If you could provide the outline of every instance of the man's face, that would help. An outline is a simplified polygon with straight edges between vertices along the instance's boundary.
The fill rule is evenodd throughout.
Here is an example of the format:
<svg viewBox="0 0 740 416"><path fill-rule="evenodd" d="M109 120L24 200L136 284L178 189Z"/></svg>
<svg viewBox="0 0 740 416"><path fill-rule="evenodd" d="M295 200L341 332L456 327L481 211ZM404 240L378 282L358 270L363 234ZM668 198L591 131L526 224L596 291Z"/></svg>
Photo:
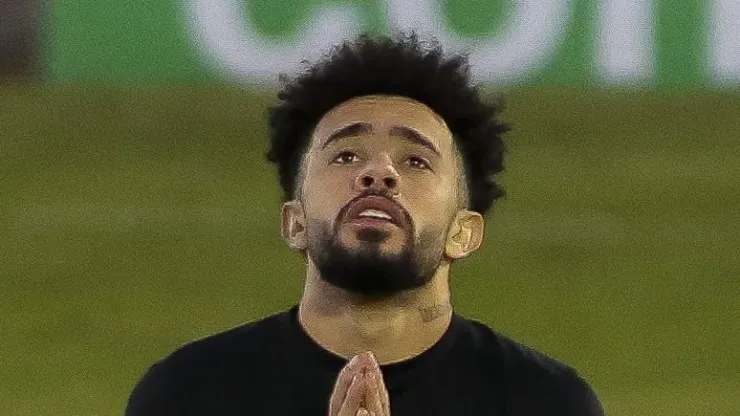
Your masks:
<svg viewBox="0 0 740 416"><path fill-rule="evenodd" d="M300 198L305 213L308 257L316 264L322 279L336 286L367 296L387 296L401 291L420 287L428 283L442 260L449 226L460 206L460 167L456 156L451 133L443 120L423 104L406 98L386 96L367 96L350 100L331 110L318 123L303 162L303 178Z"/></svg>

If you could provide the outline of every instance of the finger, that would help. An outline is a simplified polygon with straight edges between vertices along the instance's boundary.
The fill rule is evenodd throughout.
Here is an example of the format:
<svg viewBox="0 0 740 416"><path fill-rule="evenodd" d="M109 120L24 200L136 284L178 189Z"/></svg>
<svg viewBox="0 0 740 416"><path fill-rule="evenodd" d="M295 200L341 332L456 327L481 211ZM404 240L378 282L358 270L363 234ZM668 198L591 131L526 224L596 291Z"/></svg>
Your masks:
<svg viewBox="0 0 740 416"><path fill-rule="evenodd" d="M367 410L363 408L360 408L357 413L357 416L374 416Z"/></svg>
<svg viewBox="0 0 740 416"><path fill-rule="evenodd" d="M384 416L385 415L390 415L390 404L388 391L385 385L383 375L378 362L374 354L370 353L370 359L374 369L375 369L376 379Z"/></svg>
<svg viewBox="0 0 740 416"><path fill-rule="evenodd" d="M365 392L365 406L371 414L378 416L386 416L389 414L384 411L381 395L379 391L379 386L376 374L374 371L368 374Z"/></svg>
<svg viewBox="0 0 740 416"><path fill-rule="evenodd" d="M365 378L360 375L355 375L349 388L345 399L340 408L337 416L355 416L360 408L360 405L364 395L363 395L365 388Z"/></svg>
<svg viewBox="0 0 740 416"><path fill-rule="evenodd" d="M359 368L365 368L369 369L376 365L377 363L371 351L361 353L356 356L357 360L356 365Z"/></svg>
<svg viewBox="0 0 740 416"><path fill-rule="evenodd" d="M376 378L378 378L378 387L380 395L381 402L382 404L383 414L386 416L390 415L390 404L389 393L384 383L383 377L381 372L379 371L380 376Z"/></svg>
<svg viewBox="0 0 740 416"><path fill-rule="evenodd" d="M334 415L338 413L341 406L344 401L354 376L359 373L359 365L360 359L356 355L339 373L331 396L329 405L330 415Z"/></svg>

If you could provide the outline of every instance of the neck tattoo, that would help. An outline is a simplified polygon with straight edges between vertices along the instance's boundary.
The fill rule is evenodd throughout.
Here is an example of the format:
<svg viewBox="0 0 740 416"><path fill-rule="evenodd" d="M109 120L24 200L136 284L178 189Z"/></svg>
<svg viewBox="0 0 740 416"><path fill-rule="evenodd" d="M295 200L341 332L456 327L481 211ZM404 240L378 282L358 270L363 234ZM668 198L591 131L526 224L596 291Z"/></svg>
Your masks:
<svg viewBox="0 0 740 416"><path fill-rule="evenodd" d="M448 312L451 308L451 304L448 302L441 304L435 304L431 306L423 308L418 309L421 315L422 321L426 323L433 321L441 317Z"/></svg>

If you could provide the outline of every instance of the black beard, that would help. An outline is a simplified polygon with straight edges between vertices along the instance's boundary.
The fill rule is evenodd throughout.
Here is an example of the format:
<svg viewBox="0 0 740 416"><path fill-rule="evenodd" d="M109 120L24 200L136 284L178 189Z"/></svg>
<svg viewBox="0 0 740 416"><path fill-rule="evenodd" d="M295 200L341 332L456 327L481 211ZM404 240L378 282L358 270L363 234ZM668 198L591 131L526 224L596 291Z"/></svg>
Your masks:
<svg viewBox="0 0 740 416"><path fill-rule="evenodd" d="M409 240L401 254L394 256L385 255L380 252L379 246L382 239L379 234L376 240L369 235L362 238L367 246L353 251L340 244L331 234L326 227L323 227L314 250L308 249L317 267L322 280L334 286L355 294L373 298L390 296L401 292L423 287L431 281L438 263L425 268L414 254L415 245Z"/></svg>

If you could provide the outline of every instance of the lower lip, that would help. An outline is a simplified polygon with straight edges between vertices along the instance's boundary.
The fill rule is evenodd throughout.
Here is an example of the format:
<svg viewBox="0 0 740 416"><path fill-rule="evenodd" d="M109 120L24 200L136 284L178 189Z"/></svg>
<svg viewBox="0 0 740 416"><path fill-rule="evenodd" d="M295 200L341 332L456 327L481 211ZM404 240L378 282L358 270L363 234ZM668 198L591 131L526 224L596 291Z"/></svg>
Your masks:
<svg viewBox="0 0 740 416"><path fill-rule="evenodd" d="M397 227L394 223L388 220L381 219L375 218L358 218L350 221L348 223L366 227L378 227L376 228L385 227Z"/></svg>

